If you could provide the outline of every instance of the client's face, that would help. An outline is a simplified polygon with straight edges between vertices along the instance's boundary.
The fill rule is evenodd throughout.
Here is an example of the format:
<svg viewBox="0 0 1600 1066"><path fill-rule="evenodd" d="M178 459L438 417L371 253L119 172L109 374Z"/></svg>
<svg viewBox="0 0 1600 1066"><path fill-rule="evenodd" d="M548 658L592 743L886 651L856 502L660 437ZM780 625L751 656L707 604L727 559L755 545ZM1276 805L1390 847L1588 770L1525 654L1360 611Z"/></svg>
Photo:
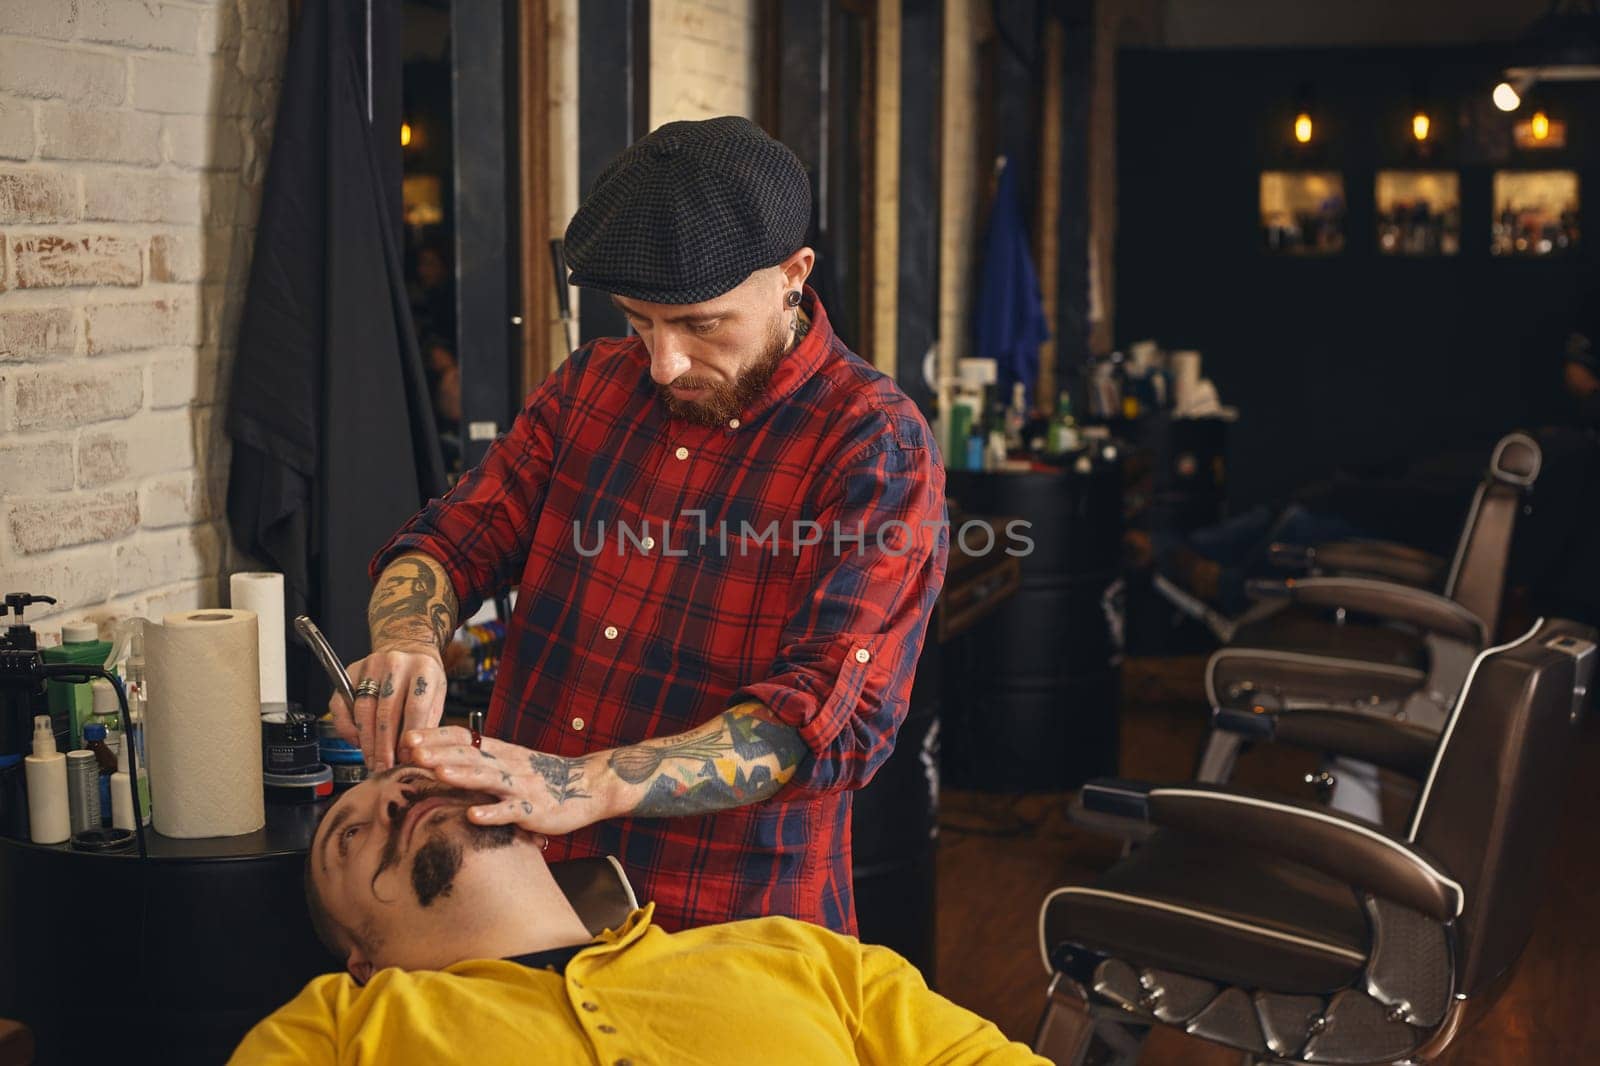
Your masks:
<svg viewBox="0 0 1600 1066"><path fill-rule="evenodd" d="M353 954L375 969L387 965L409 965L408 957L425 949L431 933L442 931L453 913L467 906L473 891L492 882L494 878L472 876L481 856L520 844L536 848L529 837L513 826L479 826L466 820L469 806L495 802L496 797L446 786L425 769L402 765L380 773L347 791L328 811L314 836L309 857L311 879L328 917L351 934Z"/></svg>

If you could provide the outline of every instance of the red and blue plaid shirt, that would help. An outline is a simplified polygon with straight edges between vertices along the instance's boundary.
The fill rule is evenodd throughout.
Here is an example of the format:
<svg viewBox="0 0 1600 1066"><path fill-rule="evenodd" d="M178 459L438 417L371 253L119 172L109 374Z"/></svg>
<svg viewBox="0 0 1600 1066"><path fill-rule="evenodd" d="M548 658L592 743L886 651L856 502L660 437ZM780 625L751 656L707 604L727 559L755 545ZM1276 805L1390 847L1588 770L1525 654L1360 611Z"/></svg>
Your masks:
<svg viewBox="0 0 1600 1066"><path fill-rule="evenodd" d="M445 498L431 501L373 558L372 577L402 552L424 551L449 572L464 612L513 581L520 588L489 710L488 731L534 750L573 756L690 730L738 703L756 700L799 732L810 751L789 783L766 802L703 816L615 819L551 841L549 860L616 854L668 929L778 913L854 933L849 790L865 785L889 754L907 709L914 669L946 564L944 476L930 430L913 401L837 339L814 292L805 290L810 332L781 361L766 391L726 425L708 429L668 417L649 374L648 353L637 338L596 341L574 354L532 394L512 427Z"/></svg>

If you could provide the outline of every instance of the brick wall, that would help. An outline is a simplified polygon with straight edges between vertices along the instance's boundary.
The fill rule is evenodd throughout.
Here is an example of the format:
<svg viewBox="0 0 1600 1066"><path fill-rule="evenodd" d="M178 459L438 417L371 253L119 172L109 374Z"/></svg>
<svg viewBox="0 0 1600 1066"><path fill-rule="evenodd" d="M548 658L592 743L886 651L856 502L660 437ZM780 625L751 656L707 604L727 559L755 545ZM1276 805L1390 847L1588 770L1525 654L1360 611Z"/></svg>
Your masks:
<svg viewBox="0 0 1600 1066"><path fill-rule="evenodd" d="M650 128L675 120L700 119L732 114L754 118L757 87L757 5L755 0L653 0L650 9Z"/></svg>
<svg viewBox="0 0 1600 1066"><path fill-rule="evenodd" d="M31 616L48 633L65 621L218 604L228 544L222 512L228 459L220 406L237 327L287 30L287 0L0 0L0 590L54 594L60 607Z"/></svg>

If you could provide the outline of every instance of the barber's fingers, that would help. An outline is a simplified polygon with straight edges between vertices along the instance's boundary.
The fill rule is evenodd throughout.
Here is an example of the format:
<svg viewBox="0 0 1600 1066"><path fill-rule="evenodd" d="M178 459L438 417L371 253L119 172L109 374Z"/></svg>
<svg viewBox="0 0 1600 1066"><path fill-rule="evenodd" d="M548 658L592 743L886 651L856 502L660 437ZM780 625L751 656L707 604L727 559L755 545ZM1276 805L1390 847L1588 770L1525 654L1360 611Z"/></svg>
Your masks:
<svg viewBox="0 0 1600 1066"><path fill-rule="evenodd" d="M435 727L442 716L446 692L447 681L442 665L437 660L428 660L414 667L414 673L404 682L407 693L401 730L408 732Z"/></svg>
<svg viewBox="0 0 1600 1066"><path fill-rule="evenodd" d="M357 698L355 718L365 762L371 772L382 771L394 765L401 735L405 732L409 720L420 721L435 720L442 711L443 691L443 672L437 652L409 649L376 651L359 662L352 675L377 685L377 697L366 696ZM419 676L425 680L420 693L416 683ZM414 709L409 706L414 700L418 704Z"/></svg>
<svg viewBox="0 0 1600 1066"><path fill-rule="evenodd" d="M352 712L352 716L356 729L356 736L350 739L361 746L364 761L369 767L373 764L373 746L374 718L378 702L378 696L359 691L359 686L366 678L364 674L357 674L355 683L358 689Z"/></svg>
<svg viewBox="0 0 1600 1066"><path fill-rule="evenodd" d="M494 825L513 824L533 832L543 832L542 822L532 802L526 799L514 797L503 802L491 805L481 805L468 808L467 818L475 824L489 826Z"/></svg>
<svg viewBox="0 0 1600 1066"><path fill-rule="evenodd" d="M530 754L527 748L483 735L478 746L473 745L471 732L459 725L427 729L408 730L402 738L401 747L405 761L429 766L433 760L470 762L487 757L515 761Z"/></svg>

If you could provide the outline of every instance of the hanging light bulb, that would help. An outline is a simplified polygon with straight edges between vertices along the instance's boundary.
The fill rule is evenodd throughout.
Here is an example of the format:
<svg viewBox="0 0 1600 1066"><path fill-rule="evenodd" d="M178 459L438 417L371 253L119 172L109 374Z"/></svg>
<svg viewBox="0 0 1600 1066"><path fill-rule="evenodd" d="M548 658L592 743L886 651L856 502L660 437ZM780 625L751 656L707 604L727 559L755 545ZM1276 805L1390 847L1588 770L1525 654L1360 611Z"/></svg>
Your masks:
<svg viewBox="0 0 1600 1066"><path fill-rule="evenodd" d="M1550 134L1550 120L1544 111L1540 110L1535 112L1530 121L1530 132L1534 140L1541 141L1546 140Z"/></svg>
<svg viewBox="0 0 1600 1066"><path fill-rule="evenodd" d="M1495 106L1504 112L1513 112L1521 105L1521 95L1509 82L1503 81L1495 86L1492 96Z"/></svg>
<svg viewBox="0 0 1600 1066"><path fill-rule="evenodd" d="M403 122L400 129L400 142L402 147L408 147L412 141L412 129L409 123Z"/></svg>
<svg viewBox="0 0 1600 1066"><path fill-rule="evenodd" d="M1413 116L1411 126L1413 136L1419 142L1425 142L1430 134L1431 122L1430 117L1426 112L1419 110Z"/></svg>
<svg viewBox="0 0 1600 1066"><path fill-rule="evenodd" d="M1298 143L1305 144L1311 141L1313 134L1313 124L1311 116L1306 112L1301 112L1296 116L1293 129L1295 138Z"/></svg>

